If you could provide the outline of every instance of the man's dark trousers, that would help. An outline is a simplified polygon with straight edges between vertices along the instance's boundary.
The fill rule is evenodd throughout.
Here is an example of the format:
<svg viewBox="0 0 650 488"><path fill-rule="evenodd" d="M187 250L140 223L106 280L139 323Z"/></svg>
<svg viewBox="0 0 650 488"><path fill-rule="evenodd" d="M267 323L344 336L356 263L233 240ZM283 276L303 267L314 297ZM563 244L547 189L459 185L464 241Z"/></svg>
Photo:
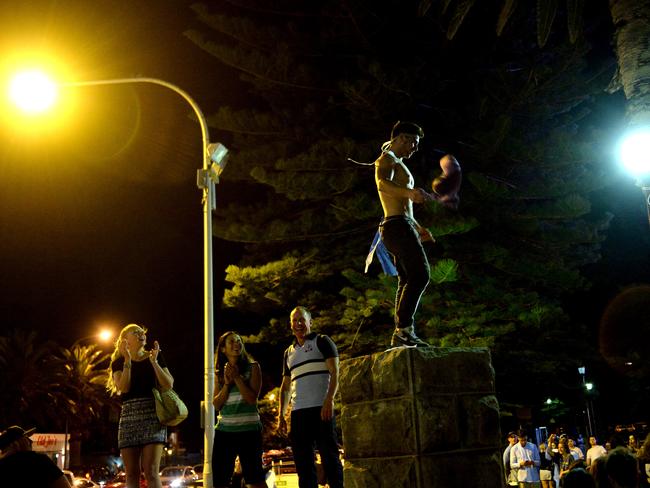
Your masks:
<svg viewBox="0 0 650 488"><path fill-rule="evenodd" d="M422 295L429 281L429 264L418 233L412 220L405 216L393 216L385 219L380 226L381 236L387 250L393 255L398 274L398 286L396 296L395 321L397 328L406 328L414 325L414 318Z"/></svg>
<svg viewBox="0 0 650 488"><path fill-rule="evenodd" d="M330 488L343 488L343 474L339 454L334 418L328 421L322 421L320 416L321 412L321 407L308 408L291 411L291 430L290 434L294 459L299 479L299 488L318 488L317 474L316 470L314 446L318 448L321 460Z"/></svg>

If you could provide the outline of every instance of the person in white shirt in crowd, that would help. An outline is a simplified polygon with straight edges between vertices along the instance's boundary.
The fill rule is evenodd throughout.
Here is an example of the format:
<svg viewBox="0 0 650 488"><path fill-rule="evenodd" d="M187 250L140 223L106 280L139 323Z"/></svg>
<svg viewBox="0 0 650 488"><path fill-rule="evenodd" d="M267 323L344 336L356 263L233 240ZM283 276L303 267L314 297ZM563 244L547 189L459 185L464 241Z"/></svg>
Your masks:
<svg viewBox="0 0 650 488"><path fill-rule="evenodd" d="M517 486L517 470L511 468L510 461L510 453L511 449L517 442L517 437L515 432L509 432L507 437L508 445L505 449L503 455L503 461L505 477L506 481L506 485L511 486Z"/></svg>
<svg viewBox="0 0 650 488"><path fill-rule="evenodd" d="M596 437L592 436L589 439L589 443L591 447L588 450L586 456L586 463L588 467L597 459L608 454L605 448L597 443Z"/></svg>
<svg viewBox="0 0 650 488"><path fill-rule="evenodd" d="M584 459L584 454L580 448L576 446L575 440L569 437L568 441L568 445L571 453L575 459L575 460L579 460Z"/></svg>
<svg viewBox="0 0 650 488"><path fill-rule="evenodd" d="M519 442L512 447L510 453L510 462L512 469L517 468L517 479L520 488L541 488L539 469L540 469L540 458L539 451L536 445L528 442L528 436L525 430L520 430L518 433Z"/></svg>

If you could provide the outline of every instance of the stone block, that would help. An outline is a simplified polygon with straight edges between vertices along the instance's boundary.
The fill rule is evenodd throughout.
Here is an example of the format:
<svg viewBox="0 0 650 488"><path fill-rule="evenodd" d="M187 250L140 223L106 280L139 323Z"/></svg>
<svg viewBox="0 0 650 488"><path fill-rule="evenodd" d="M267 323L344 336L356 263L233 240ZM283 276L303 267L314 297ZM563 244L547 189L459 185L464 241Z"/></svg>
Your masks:
<svg viewBox="0 0 650 488"><path fill-rule="evenodd" d="M417 452L416 434L412 402L407 398L369 402L346 405L342 409L340 421L343 437L346 459L410 455Z"/></svg>
<svg viewBox="0 0 650 488"><path fill-rule="evenodd" d="M374 399L379 399L403 396L411 394L411 386L412 376L410 368L409 348L397 348L366 357L372 362L371 373L373 384Z"/></svg>
<svg viewBox="0 0 650 488"><path fill-rule="evenodd" d="M416 394L428 394L438 392L450 393L455 392L477 392L490 393L494 391L494 371L491 365L489 350L485 348L419 348L411 349L413 356L413 372L414 390Z"/></svg>
<svg viewBox="0 0 650 488"><path fill-rule="evenodd" d="M499 445L500 440L499 415L499 406L495 395L479 396L468 395L459 397L459 416L462 446L470 448L478 448Z"/></svg>
<svg viewBox="0 0 650 488"><path fill-rule="evenodd" d="M456 397L449 395L441 395L430 397L417 397L415 404L417 409L420 452L411 451L415 454L449 450L459 448L461 443L461 438L459 428L459 419L457 401Z"/></svg>
<svg viewBox="0 0 650 488"><path fill-rule="evenodd" d="M418 486L417 477L417 462L415 457L401 457L403 458L373 459L367 459L350 461L346 461L344 465L344 484L346 488L412 488Z"/></svg>
<svg viewBox="0 0 650 488"><path fill-rule="evenodd" d="M424 456L420 459L422 488L444 488L489 487L500 488L503 484L503 472L499 452L466 452Z"/></svg>
<svg viewBox="0 0 650 488"><path fill-rule="evenodd" d="M365 356L346 360L340 362L339 388L342 404L350 404L369 400L374 397L373 390L373 381L371 373L371 367L372 363L371 356Z"/></svg>

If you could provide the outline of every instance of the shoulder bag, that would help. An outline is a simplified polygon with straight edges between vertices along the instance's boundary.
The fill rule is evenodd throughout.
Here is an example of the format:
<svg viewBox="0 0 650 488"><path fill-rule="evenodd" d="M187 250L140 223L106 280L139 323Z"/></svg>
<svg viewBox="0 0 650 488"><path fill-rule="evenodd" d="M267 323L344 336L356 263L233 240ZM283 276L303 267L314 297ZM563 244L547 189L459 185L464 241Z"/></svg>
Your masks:
<svg viewBox="0 0 650 488"><path fill-rule="evenodd" d="M182 422L188 415L188 410L186 406L175 391L171 388L162 392L157 388L153 388L152 390L155 401L156 413L161 424L168 426L175 426Z"/></svg>

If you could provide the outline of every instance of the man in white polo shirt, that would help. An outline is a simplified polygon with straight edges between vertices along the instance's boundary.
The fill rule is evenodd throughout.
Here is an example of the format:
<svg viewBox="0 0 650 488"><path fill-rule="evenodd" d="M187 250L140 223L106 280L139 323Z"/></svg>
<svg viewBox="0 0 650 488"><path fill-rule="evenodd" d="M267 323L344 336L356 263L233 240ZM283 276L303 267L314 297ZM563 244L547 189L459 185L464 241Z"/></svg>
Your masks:
<svg viewBox="0 0 650 488"><path fill-rule="evenodd" d="M296 339L284 352L283 377L279 398L278 430L286 431L286 409L291 403L291 427L290 436L300 488L318 488L314 446L318 448L323 466L330 488L343 488L342 466L339 458L334 411L334 396L338 387L339 358L337 348L329 337L311 331L311 313L304 307L298 306L291 313L291 329Z"/></svg>
<svg viewBox="0 0 650 488"><path fill-rule="evenodd" d="M586 463L589 468L594 462L597 458L608 455L605 448L597 443L597 440L595 436L591 436L589 439L589 443L591 447L588 449L586 457Z"/></svg>
<svg viewBox="0 0 650 488"><path fill-rule="evenodd" d="M511 467L517 470L517 478L520 488L539 488L541 485L539 471L541 465L539 451L536 445L527 441L528 438L525 430L520 429L517 436L519 442L512 446L510 453L510 459Z"/></svg>

